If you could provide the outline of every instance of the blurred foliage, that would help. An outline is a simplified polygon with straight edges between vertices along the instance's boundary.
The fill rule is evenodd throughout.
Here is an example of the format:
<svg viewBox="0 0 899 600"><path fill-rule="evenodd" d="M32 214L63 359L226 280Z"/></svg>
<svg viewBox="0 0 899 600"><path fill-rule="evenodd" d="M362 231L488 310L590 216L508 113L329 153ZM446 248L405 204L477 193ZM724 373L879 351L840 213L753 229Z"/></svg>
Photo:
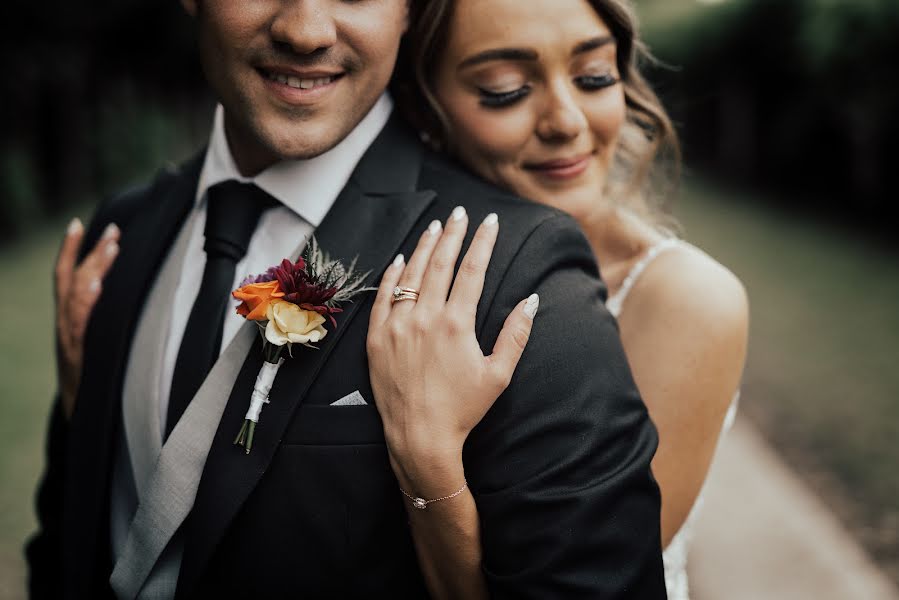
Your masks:
<svg viewBox="0 0 899 600"><path fill-rule="evenodd" d="M191 22L177 1L159 2L148 0L101 0L87 4L50 0L36 4L19 0L0 4L0 65L5 75L0 85L4 111L0 111L0 174L0 241L9 241L39 218L61 212L76 202L107 194L135 176L142 175L187 142L183 122L187 114L196 114L209 105L204 79L198 65Z"/></svg>
<svg viewBox="0 0 899 600"><path fill-rule="evenodd" d="M887 222L898 214L887 180L899 158L895 141L899 135L899 78L895 77L899 56L899 1L886 0L723 0L713 3L688 0L641 0L637 2L642 19L644 36L654 53L667 67L652 69L652 76L679 124L684 138L687 162L709 173L743 183L792 192L791 203L812 210L829 208L842 219L852 216L870 223Z"/></svg>

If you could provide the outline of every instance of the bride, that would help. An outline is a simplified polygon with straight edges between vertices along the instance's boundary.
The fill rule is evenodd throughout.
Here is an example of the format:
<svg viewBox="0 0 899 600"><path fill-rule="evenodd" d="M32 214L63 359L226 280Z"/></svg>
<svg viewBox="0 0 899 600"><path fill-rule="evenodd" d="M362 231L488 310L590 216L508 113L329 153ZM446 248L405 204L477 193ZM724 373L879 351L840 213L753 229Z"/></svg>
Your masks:
<svg viewBox="0 0 899 600"><path fill-rule="evenodd" d="M736 277L704 253L673 236L651 196L650 174L660 148L676 148L675 134L666 113L637 68L641 47L629 5L622 0L434 0L412 3L404 60L393 86L401 108L431 146L454 157L479 176L520 195L569 213L579 222L593 250L609 291L606 306L618 319L623 345L637 384L660 434L659 447L652 466L663 496L661 525L668 592L671 598L687 598L686 561L689 526L727 414L734 406L746 351L748 311L744 290ZM439 323L451 320L459 305L390 301L395 285L419 290L459 257L468 221L463 210L444 223L433 223L407 262L400 256L384 275L372 314L368 339L370 374L394 472L403 491L422 571L434 597L485 598L476 492L447 488L449 482L464 479L463 446L466 438L505 388L473 378L471 370L486 363L472 330L447 337ZM82 334L105 273L115 256L119 232L112 228L78 267L74 260L81 234L74 226L64 242L56 270L61 393L70 414L80 372ZM481 224L462 263L483 276L502 217ZM530 318L539 318L538 297L518 307L519 345L526 346ZM417 495L435 500L422 511L412 503ZM433 325L425 328L402 327L410 318ZM395 332L408 332L400 343Z"/></svg>
<svg viewBox="0 0 899 600"><path fill-rule="evenodd" d="M434 146L450 154L480 176L525 197L568 212L579 222L594 252L609 291L606 306L618 319L623 345L637 384L661 438L652 466L662 493L661 528L669 597L688 598L686 563L690 516L698 498L728 411L733 409L745 356L748 312L744 289L733 275L707 255L668 233L663 215L653 208L647 184L650 167L661 146L676 146L675 135L664 109L637 69L640 47L630 6L619 0L434 0L419 8L407 41L407 86L402 71L395 86L408 114ZM449 364L466 364L466 351L483 359L472 332L456 346L437 336L438 327L390 345L390 323L410 318L405 310L369 326L371 380L387 432L403 428L405 435L388 437L388 447L404 449L416 435L437 440L443 427L458 424L461 431L451 457L423 464L393 457L400 484L440 491L430 483L443 473L461 471L464 435L496 398L491 389L461 397L458 382L467 376L465 370ZM470 597L484 593L477 571L479 552L476 499L469 494L441 505L440 512L410 511L421 563L427 567L435 595ZM457 250L462 245L459 227L450 220L440 240L425 235L407 267L395 266L385 275L382 290L398 285L417 289L425 276L416 272L439 243ZM486 224L479 229L467 255L489 255L491 235ZM456 410L457 420L428 418L410 424L401 418L426 405L430 415ZM423 317L435 324L443 315L433 313Z"/></svg>

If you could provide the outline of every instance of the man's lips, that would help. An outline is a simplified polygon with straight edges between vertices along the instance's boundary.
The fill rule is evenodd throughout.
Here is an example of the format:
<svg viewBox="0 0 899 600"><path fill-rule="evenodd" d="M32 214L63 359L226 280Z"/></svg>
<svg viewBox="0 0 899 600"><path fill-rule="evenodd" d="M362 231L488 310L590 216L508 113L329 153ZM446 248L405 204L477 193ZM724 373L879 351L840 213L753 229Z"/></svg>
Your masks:
<svg viewBox="0 0 899 600"><path fill-rule="evenodd" d="M280 65L262 65L257 70L266 80L298 90L311 90L329 85L340 79L345 74L343 71L327 69L305 69Z"/></svg>
<svg viewBox="0 0 899 600"><path fill-rule="evenodd" d="M576 176L582 173L587 167L591 158L593 157L593 153L588 153L576 156L534 163L524 163L524 169L554 178L563 179Z"/></svg>

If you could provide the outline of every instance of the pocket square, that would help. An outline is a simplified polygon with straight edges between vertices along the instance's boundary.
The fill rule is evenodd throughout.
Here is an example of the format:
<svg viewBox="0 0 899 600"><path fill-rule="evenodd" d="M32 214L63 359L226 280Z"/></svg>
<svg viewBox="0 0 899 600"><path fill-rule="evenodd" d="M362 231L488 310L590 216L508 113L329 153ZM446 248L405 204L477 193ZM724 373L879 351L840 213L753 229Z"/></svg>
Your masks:
<svg viewBox="0 0 899 600"><path fill-rule="evenodd" d="M330 406L354 406L367 405L367 403L358 390L349 394L330 404Z"/></svg>

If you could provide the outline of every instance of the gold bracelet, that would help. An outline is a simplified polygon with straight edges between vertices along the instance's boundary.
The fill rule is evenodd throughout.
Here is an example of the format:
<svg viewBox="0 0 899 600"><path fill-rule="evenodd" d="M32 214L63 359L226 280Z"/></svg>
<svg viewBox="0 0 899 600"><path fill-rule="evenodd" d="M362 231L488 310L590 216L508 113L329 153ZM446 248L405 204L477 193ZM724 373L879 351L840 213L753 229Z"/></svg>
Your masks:
<svg viewBox="0 0 899 600"><path fill-rule="evenodd" d="M400 491L408 498L412 501L412 505L416 508L422 510L426 509L429 504L454 498L461 494L467 487L467 479L461 488L457 491L447 496L430 500L429 500L411 495L400 487Z"/></svg>

